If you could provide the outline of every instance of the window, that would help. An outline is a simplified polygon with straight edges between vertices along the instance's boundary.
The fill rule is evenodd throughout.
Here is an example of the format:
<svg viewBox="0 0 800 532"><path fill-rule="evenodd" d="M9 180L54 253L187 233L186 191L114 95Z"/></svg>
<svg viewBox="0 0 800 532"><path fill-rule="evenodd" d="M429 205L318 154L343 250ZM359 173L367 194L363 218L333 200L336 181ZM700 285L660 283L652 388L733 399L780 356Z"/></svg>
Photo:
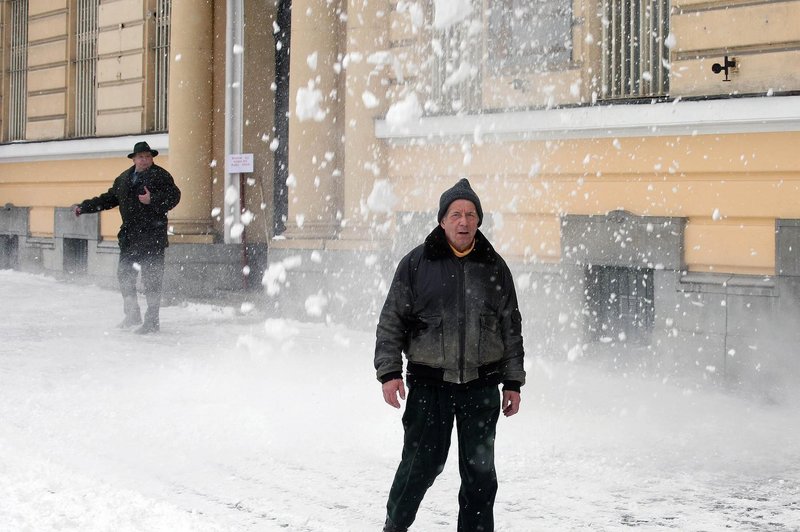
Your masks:
<svg viewBox="0 0 800 532"><path fill-rule="evenodd" d="M646 342L654 322L654 296L653 269L607 266L589 266L585 269L588 334L594 340L604 342L620 341L625 342Z"/></svg>
<svg viewBox="0 0 800 532"><path fill-rule="evenodd" d="M571 27L572 23L571 2L560 0L500 0L491 3L491 10L489 16L489 32L487 40L490 67L495 74L504 74L547 71L553 67L568 63L571 59L572 39Z"/></svg>
<svg viewBox="0 0 800 532"><path fill-rule="evenodd" d="M435 29L431 43L432 53L431 98L426 104L426 113L431 114L450 114L462 112L475 112L480 110L481 99L480 86L480 65L481 61L480 2L472 0L472 14L464 20L442 29Z"/></svg>
<svg viewBox="0 0 800 532"><path fill-rule="evenodd" d="M63 238L63 272L72 275L86 275L88 267L88 240L75 238Z"/></svg>
<svg viewBox="0 0 800 532"><path fill-rule="evenodd" d="M11 141L16 140L24 140L26 129L27 95L27 82L28 0L11 0L11 15L9 31L10 58L9 69L8 124L7 139Z"/></svg>
<svg viewBox="0 0 800 532"><path fill-rule="evenodd" d="M19 244L17 235L10 235L0 234L0 269L16 269L18 266L18 252Z"/></svg>
<svg viewBox="0 0 800 532"><path fill-rule="evenodd" d="M668 91L669 77L669 51L665 42L669 32L669 7L668 0L603 0L602 34L602 97L606 99L655 96L666 95Z"/></svg>
<svg viewBox="0 0 800 532"><path fill-rule="evenodd" d="M154 86L155 97L153 126L155 131L166 131L168 127L168 89L169 69L171 0L158 0L155 16L155 42L154 46L155 58L155 73Z"/></svg>
<svg viewBox="0 0 800 532"><path fill-rule="evenodd" d="M80 137L87 137L95 135L96 113L96 80L97 58L98 10L97 0L78 0L76 23L76 38L75 93L75 113L76 117L75 136Z"/></svg>

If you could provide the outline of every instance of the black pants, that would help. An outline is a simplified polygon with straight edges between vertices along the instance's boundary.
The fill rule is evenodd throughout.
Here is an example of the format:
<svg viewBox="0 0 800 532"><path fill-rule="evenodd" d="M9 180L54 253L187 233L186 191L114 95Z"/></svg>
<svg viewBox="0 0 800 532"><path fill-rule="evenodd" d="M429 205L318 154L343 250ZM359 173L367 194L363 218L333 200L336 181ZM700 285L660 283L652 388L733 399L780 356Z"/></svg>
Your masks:
<svg viewBox="0 0 800 532"><path fill-rule="evenodd" d="M136 285L138 274L141 269L142 282L149 305L151 299L160 301L163 283L164 267L164 248L155 248L145 251L134 249L121 250L119 260L117 274L120 288L123 298L130 297L136 297Z"/></svg>
<svg viewBox="0 0 800 532"><path fill-rule="evenodd" d="M494 530L493 508L497 487L497 481L494 463L494 441L500 409L500 393L497 386L471 387L445 384L441 385L413 384L410 388L403 418L405 433L402 457L391 488L387 508L388 519L399 528L409 527L413 522L420 504L427 490L444 467L448 454L454 420L457 426L461 486L458 499L459 503L458 532L490 532Z"/></svg>

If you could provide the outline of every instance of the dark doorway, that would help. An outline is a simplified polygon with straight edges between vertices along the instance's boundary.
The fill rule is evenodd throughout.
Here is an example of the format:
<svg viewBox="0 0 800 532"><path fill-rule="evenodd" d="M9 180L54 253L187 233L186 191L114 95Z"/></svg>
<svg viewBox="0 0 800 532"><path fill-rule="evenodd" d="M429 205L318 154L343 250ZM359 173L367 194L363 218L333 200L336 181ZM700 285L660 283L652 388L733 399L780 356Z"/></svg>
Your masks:
<svg viewBox="0 0 800 532"><path fill-rule="evenodd" d="M291 13L292 5L291 0L278 0L277 9L277 30L274 34L276 44L275 65L275 126L274 137L278 142L274 155L274 165L273 198L274 208L273 229L275 236L285 232L288 213L288 170L289 112L290 90L289 82L290 74Z"/></svg>

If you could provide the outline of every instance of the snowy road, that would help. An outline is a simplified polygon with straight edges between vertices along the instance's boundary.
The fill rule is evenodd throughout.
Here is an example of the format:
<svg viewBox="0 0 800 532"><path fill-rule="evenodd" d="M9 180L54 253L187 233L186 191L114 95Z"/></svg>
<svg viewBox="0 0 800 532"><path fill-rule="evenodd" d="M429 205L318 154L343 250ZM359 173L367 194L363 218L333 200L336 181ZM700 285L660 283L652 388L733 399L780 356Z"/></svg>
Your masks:
<svg viewBox="0 0 800 532"><path fill-rule="evenodd" d="M334 326L283 321L206 305L182 305L163 309L161 334L144 338L113 328L121 317L119 294L16 272L0 272L0 530L161 531L379 531L386 495L401 448L400 413L383 404L371 366L373 335ZM531 360L520 415L499 421L497 450L500 485L496 508L497 531L621 530L742 531L800 530L800 414L798 404L766 405L712 390L688 390L672 384L606 374L585 365ZM424 501L414 529L422 532L455 531L458 476L453 458Z"/></svg>

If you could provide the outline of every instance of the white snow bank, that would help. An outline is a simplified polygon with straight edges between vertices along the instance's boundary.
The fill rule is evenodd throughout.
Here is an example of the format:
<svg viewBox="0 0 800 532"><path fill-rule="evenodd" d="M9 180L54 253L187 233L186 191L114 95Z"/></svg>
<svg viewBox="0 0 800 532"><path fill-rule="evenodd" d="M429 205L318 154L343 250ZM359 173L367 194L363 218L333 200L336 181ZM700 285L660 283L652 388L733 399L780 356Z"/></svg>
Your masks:
<svg viewBox="0 0 800 532"><path fill-rule="evenodd" d="M135 491L117 488L46 460L32 456L22 449L10 447L0 439L0 496L3 502L0 506L0 530L17 531L77 530L88 532L163 530L161 531L223 531L227 529L205 516L179 508L167 502L143 496Z"/></svg>
<svg viewBox="0 0 800 532"><path fill-rule="evenodd" d="M372 365L375 334L260 315L256 309L242 317L235 309L208 305L169 306L162 309L162 333L145 338L113 328L122 316L119 293L17 272L0 271L4 302L0 312L0 530L291 531L323 532L379 530L385 514L386 497L402 446L401 412L384 405ZM715 390L690 389L629 375L612 375L584 364L530 359L520 414L499 421L496 451L500 486L495 509L496 531L604 530L797 530L800 526L800 434L796 405L765 405ZM455 441L448 464L424 500L414 528L428 532L453 532L457 518L458 467ZM575 360L591 360L589 348Z"/></svg>

